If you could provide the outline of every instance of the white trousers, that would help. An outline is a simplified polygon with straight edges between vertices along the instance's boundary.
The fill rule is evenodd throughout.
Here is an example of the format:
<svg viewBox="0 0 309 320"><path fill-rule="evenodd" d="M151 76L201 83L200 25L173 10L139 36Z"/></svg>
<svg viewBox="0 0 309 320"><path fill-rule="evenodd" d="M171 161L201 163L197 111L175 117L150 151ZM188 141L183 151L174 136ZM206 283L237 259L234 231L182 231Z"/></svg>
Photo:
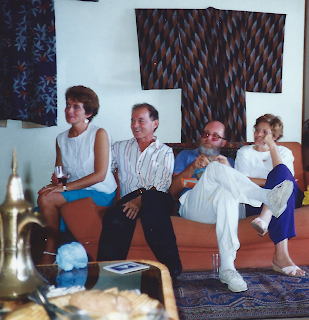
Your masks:
<svg viewBox="0 0 309 320"><path fill-rule="evenodd" d="M182 217L199 222L211 224L216 224L216 231L220 256L229 255L234 262L236 256L236 252L240 246L238 238L239 203L245 203L257 207L261 206L264 199L267 199L268 190L259 187L243 174L232 168L214 161L209 164L195 187L181 196L179 200L181 204L179 212Z"/></svg>

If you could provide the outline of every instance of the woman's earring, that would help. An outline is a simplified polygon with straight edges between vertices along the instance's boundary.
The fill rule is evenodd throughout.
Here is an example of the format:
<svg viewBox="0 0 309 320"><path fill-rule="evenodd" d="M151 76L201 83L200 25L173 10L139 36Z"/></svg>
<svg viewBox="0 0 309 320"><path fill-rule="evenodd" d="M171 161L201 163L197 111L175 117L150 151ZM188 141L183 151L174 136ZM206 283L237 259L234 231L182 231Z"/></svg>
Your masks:
<svg viewBox="0 0 309 320"><path fill-rule="evenodd" d="M86 124L89 123L89 119L87 117L84 121Z"/></svg>

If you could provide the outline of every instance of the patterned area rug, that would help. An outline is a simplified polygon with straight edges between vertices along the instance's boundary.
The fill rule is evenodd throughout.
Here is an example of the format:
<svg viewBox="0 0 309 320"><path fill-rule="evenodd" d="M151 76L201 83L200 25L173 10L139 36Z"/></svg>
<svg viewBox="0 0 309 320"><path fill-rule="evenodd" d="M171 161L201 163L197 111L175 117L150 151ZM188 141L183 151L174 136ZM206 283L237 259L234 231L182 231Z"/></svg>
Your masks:
<svg viewBox="0 0 309 320"><path fill-rule="evenodd" d="M182 273L174 283L174 289L180 320L189 320L193 319L197 320L212 319L253 319L305 317L309 317L309 267L302 267L308 274L305 278L291 277L275 272L270 268L255 268L238 270L248 285L248 291L240 293L233 293L227 289L227 285L220 282L218 274L211 271L187 272Z"/></svg>

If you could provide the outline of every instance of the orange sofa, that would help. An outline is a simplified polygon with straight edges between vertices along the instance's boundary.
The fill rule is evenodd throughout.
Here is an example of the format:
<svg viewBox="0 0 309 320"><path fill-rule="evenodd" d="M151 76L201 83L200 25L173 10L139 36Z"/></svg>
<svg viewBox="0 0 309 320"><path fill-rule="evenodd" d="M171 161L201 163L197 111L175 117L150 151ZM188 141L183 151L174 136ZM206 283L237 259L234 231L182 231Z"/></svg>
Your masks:
<svg viewBox="0 0 309 320"><path fill-rule="evenodd" d="M212 269L212 254L218 253L215 225L201 223L192 221L176 216L171 217L176 237L180 255L184 270L189 270ZM106 211L106 207L99 207L93 202L91 198L85 198L64 205L61 209L61 213L66 224L74 236L85 248L89 256L90 260L96 260L99 238L102 227L102 217ZM250 224L254 217L249 217L239 221L238 234L240 242L240 248L237 253L235 264L236 268L255 267L265 267L270 266L274 250L274 246L267 233L264 237L258 236L256 230L252 228ZM295 210L295 223L297 236L289 241L289 249L291 257L296 264L301 265L309 265L309 257L308 253L309 241L309 206L303 206ZM138 219L130 249L127 259L137 259L156 260L145 239L141 225L140 219ZM296 142L285 142L280 144L285 146L292 150L295 158L294 164L295 170L295 176L301 189L306 190L306 179L302 163L302 152L301 145ZM222 153L228 156L234 157L238 148L245 143L229 143L223 148ZM190 144L169 144L173 149L176 156L182 149L194 148L197 146Z"/></svg>

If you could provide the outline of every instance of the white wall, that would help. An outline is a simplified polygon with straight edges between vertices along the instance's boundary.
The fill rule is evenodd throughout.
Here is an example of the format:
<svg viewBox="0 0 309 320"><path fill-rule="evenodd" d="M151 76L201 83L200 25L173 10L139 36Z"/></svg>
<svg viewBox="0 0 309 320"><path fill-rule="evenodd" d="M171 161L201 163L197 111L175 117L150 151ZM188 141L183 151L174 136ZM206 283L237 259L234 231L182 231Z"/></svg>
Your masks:
<svg viewBox="0 0 309 320"><path fill-rule="evenodd" d="M49 182L55 159L55 139L58 134L68 128L63 115L65 103L64 94L67 87L80 84L91 87L99 96L101 108L98 115L92 122L108 129L112 135L114 141L131 138L130 123L130 111L133 104L140 102L152 103L160 112L160 125L156 133L162 142L180 142L180 129L181 123L180 104L181 90L156 90L142 91L140 86L139 63L135 16L134 8L206 8L210 6L220 9L258 11L287 14L285 34L283 72L283 94L269 94L247 93L248 128L252 127L254 119L265 112L271 112L282 117L285 125L284 141L301 141L303 61L304 24L304 12L305 0L261 0L257 1L239 0L132 0L128 1L114 0L99 0L99 2L86 2L74 0L55 0L57 47L58 99L58 127L35 129L22 129L19 121L8 121L8 128L0 128L0 204L4 199L6 186L11 170L12 147L16 146L19 166L18 173L21 177L29 200L35 205L37 190ZM252 140L251 130L249 129L248 139Z"/></svg>

